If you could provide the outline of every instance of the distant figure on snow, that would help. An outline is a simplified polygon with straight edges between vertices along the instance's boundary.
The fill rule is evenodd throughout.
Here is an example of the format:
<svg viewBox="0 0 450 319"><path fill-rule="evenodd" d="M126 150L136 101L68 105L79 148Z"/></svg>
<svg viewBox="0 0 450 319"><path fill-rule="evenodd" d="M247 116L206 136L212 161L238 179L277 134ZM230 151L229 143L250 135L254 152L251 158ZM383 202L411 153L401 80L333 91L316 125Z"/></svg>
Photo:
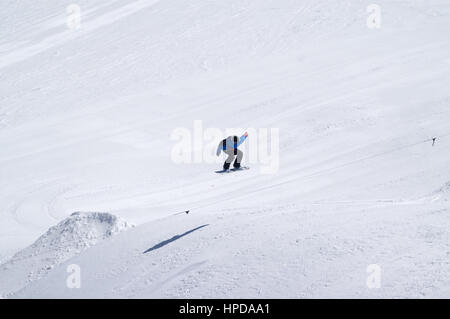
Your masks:
<svg viewBox="0 0 450 319"><path fill-rule="evenodd" d="M223 165L223 170L225 171L229 169L230 165L234 159L233 167L239 170L243 156L243 152L237 148L245 141L248 136L247 132L239 138L238 136L230 136L223 140L219 143L216 155L219 156L222 150L228 156L226 160Z"/></svg>

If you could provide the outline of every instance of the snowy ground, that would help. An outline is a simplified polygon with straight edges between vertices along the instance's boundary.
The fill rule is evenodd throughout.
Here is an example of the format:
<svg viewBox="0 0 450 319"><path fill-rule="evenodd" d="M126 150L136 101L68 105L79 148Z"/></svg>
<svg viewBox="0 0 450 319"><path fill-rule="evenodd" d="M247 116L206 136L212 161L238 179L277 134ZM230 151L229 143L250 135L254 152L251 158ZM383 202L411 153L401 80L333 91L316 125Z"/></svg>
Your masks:
<svg viewBox="0 0 450 319"><path fill-rule="evenodd" d="M14 298L276 297L360 297L450 297L450 3L446 0L379 0L381 29L367 27L369 0L246 0L76 1L81 9L81 28L73 30L66 25L66 8L75 1L6 1L0 7L0 244L0 296ZM171 153L176 143L171 137L179 127L193 131L198 119L204 128L279 129L279 146L274 151L279 157L279 169L272 174L263 174L264 163L248 163L248 148L244 158L251 170L223 175L213 173L222 163L176 164ZM68 265L79 265L81 272L81 288L67 288ZM369 289L367 266L374 264L381 268L380 288ZM109 213L88 215L80 221L67 217L76 211ZM190 214L173 214L190 208ZM257 137L251 134L245 147Z"/></svg>

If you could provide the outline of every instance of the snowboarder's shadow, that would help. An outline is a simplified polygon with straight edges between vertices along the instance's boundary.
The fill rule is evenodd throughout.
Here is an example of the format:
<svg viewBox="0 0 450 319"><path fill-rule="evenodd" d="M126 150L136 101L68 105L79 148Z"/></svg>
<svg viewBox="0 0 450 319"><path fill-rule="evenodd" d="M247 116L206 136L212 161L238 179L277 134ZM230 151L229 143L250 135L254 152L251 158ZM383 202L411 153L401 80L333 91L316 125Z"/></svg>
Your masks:
<svg viewBox="0 0 450 319"><path fill-rule="evenodd" d="M150 248L145 251L144 250L144 254L160 248L174 241L195 231L204 227L208 226L210 224L205 224L190 230L180 235L176 235L171 238L161 242Z"/></svg>

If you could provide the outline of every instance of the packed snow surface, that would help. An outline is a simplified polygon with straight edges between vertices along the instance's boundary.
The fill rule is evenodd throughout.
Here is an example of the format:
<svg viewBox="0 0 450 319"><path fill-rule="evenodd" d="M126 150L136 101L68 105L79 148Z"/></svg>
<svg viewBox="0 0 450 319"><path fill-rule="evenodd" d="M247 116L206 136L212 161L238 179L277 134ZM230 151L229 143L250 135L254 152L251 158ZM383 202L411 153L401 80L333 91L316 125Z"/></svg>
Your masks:
<svg viewBox="0 0 450 319"><path fill-rule="evenodd" d="M113 0L4 1L0 11L0 296L11 298L180 298L214 297L359 298L450 297L450 124L450 2L446 0L226 0ZM247 130L250 136L241 147L249 170L217 175L224 158L204 159L227 135L241 135ZM185 164L177 161L180 131L191 133ZM79 289L67 286L70 265L79 265L81 282ZM251 145L258 145L257 160L251 160ZM373 25L379 8L379 28ZM73 16L79 8L80 20Z"/></svg>

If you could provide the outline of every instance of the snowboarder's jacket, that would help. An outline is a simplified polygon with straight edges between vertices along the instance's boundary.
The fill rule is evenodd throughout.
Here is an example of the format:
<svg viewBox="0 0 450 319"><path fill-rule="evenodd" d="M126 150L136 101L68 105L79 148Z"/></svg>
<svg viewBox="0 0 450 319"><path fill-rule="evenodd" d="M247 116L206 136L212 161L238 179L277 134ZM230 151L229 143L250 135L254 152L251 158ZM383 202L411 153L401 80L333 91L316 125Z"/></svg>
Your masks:
<svg viewBox="0 0 450 319"><path fill-rule="evenodd" d="M221 152L221 151L228 152L232 151L236 151L239 146L243 143L248 136L248 133L244 133L239 139L237 136L230 136L220 142L217 150L216 155L219 156Z"/></svg>

